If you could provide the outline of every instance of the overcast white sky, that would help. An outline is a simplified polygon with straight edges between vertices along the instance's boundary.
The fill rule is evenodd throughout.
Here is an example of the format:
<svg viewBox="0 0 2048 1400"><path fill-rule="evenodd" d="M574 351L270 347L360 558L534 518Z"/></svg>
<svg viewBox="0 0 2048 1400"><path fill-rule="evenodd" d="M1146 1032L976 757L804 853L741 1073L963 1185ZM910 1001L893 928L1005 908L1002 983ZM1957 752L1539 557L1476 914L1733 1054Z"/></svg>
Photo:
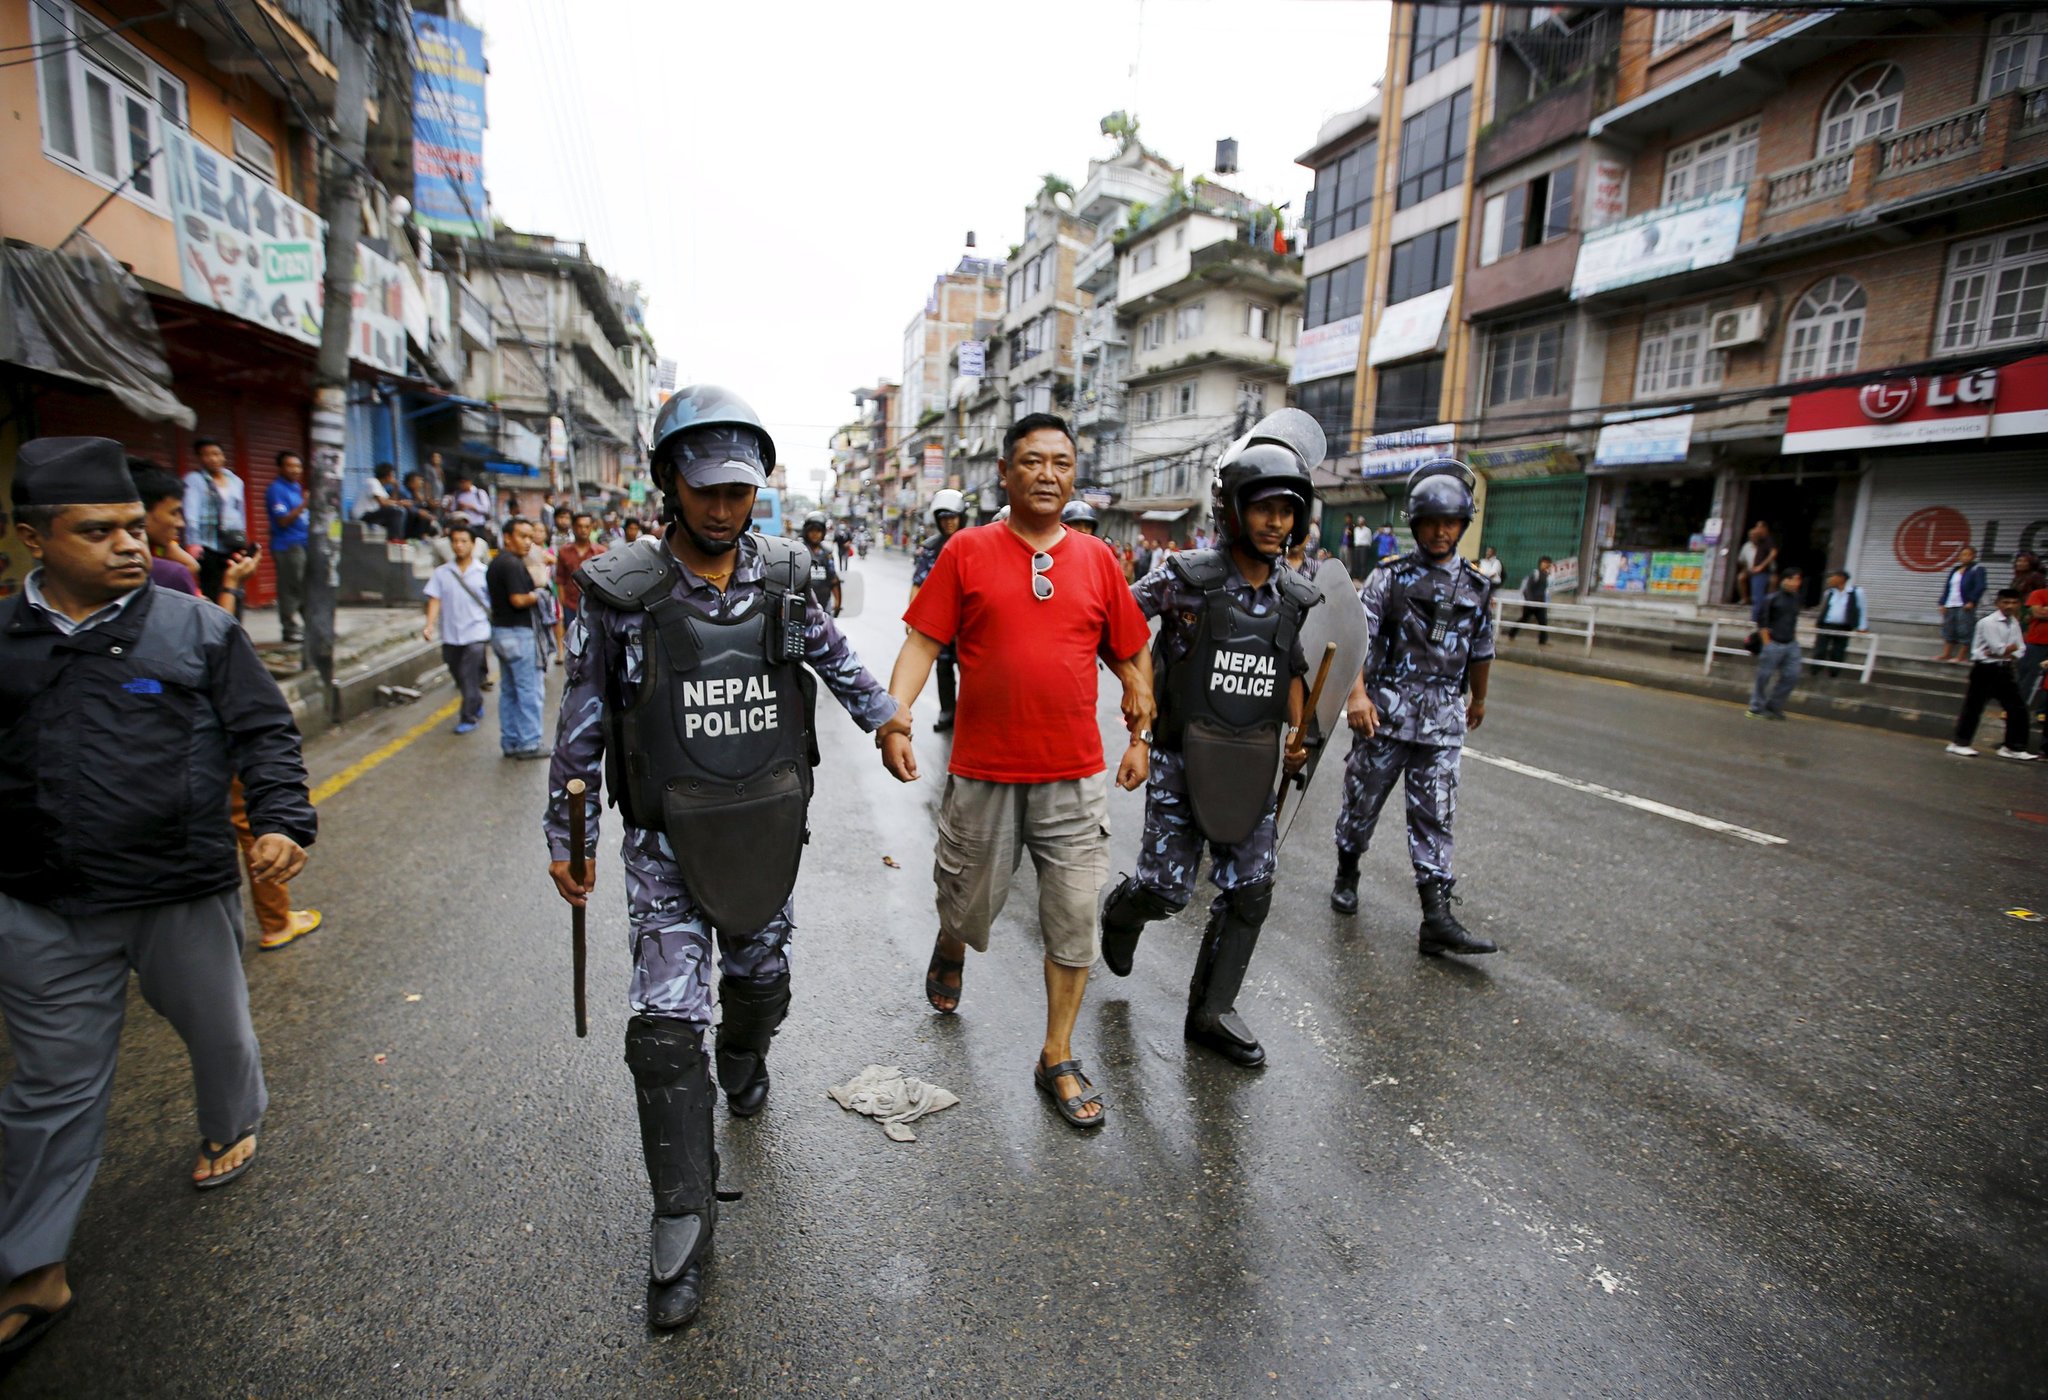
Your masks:
<svg viewBox="0 0 2048 1400"><path fill-rule="evenodd" d="M659 352L678 361L683 381L720 382L747 397L768 423L799 491L827 461L830 432L853 415L852 388L900 377L902 334L938 275L958 261L966 229L977 231L980 255L999 257L1022 236L1023 208L1048 171L1080 186L1089 160L1114 150L1097 121L1117 108L1135 112L1146 144L1195 174L1209 171L1217 137L1239 140L1241 173L1225 182L1300 214L1311 176L1293 163L1329 115L1364 103L1383 71L1391 7L1383 0L1044 0L1034 3L797 0L675 4L657 0L463 0L485 32L489 64L486 178L497 213L515 227L585 241L614 275L642 283Z"/></svg>

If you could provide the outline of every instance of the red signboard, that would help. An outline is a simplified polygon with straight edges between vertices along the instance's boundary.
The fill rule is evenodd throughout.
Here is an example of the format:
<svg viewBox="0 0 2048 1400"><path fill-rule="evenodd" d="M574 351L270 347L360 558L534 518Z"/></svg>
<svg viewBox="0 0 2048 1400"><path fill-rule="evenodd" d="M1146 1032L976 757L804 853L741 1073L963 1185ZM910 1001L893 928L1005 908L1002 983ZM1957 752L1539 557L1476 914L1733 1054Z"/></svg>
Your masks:
<svg viewBox="0 0 2048 1400"><path fill-rule="evenodd" d="M1828 389L1795 396L1789 406L1782 450L1786 454L1890 446L1906 446L2048 433L2048 356L2037 356L1993 369L1924 377L1896 377L1856 387Z"/></svg>

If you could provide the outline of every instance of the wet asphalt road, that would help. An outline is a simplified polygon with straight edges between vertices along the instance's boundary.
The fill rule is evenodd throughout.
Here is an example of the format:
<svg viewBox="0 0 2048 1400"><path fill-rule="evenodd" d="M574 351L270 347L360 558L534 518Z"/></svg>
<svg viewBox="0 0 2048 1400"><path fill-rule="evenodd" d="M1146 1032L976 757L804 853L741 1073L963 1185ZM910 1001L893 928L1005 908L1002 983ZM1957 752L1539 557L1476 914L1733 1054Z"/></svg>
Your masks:
<svg viewBox="0 0 2048 1400"><path fill-rule="evenodd" d="M1476 749L1789 839L1763 846L1498 766L1468 760L1458 817L1465 918L1507 949L1468 966L1416 957L1411 877L1391 820L1370 856L1355 920L1326 908L1335 760L1308 799L1242 1007L1272 1063L1249 1073L1182 1045L1179 1021L1203 900L1146 936L1131 980L1096 969L1076 1044L1111 1105L1099 1137L1065 1128L1028 1080L1044 1014L1028 864L988 955L969 960L962 1016L933 1015L919 990L932 935L930 845L944 746L921 732L922 783L901 788L829 700L813 838L800 886L796 1011L777 1042L770 1110L721 1127L726 1174L747 1192L721 1216L712 1300L693 1329L655 1338L642 1325L645 1188L621 1047L627 970L613 822L592 916L591 1037L572 1035L565 909L548 890L536 822L545 772L497 759L494 726L459 740L439 725L331 798L299 900L325 910L326 929L248 969L273 1100L258 1167L232 1190L202 1198L184 1184L194 1133L182 1047L138 1001L127 1035L105 1161L71 1258L80 1309L0 1383L7 1396L666 1395L2004 1395L2048 1392L2044 925L2002 911L2048 905L2048 773L1823 720L1766 726L1713 703L1504 664ZM898 1146L823 1093L870 1062L902 1065L963 1098ZM894 658L908 564L879 554L865 564L870 606L848 629L878 673ZM425 719L447 690L315 748L315 779L337 772ZM1113 797L1115 864L1130 868L1141 806Z"/></svg>

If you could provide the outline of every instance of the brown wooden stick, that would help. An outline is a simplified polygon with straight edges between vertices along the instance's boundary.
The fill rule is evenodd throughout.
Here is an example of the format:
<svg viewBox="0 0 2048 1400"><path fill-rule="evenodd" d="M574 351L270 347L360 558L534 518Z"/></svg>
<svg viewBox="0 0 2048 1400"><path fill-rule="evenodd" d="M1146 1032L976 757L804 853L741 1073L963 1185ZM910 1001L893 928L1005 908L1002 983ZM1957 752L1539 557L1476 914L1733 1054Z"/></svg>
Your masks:
<svg viewBox="0 0 2048 1400"><path fill-rule="evenodd" d="M586 952L585 907L581 904L572 907L572 953L574 1010L576 1033L579 1038L587 1037L586 988ZM582 779L570 779L565 787L571 804L569 817L571 852L569 864L572 881L580 888L586 880L585 840L586 833L585 794L588 786Z"/></svg>
<svg viewBox="0 0 2048 1400"><path fill-rule="evenodd" d="M1315 679L1304 706L1302 721L1289 735L1286 747L1291 750L1300 744L1304 730L1314 715L1334 660L1337 649L1337 642L1327 642ZM1275 812L1276 829L1280 815L1284 812L1286 796L1290 784L1282 785Z"/></svg>

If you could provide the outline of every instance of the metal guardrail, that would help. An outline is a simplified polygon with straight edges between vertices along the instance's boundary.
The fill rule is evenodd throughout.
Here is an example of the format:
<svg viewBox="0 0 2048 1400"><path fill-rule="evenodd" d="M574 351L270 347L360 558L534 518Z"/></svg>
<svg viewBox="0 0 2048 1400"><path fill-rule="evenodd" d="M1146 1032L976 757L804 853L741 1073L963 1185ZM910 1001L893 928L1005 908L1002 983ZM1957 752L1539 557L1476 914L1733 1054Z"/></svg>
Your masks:
<svg viewBox="0 0 2048 1400"><path fill-rule="evenodd" d="M1528 603L1518 595L1506 596L1496 595L1492 601L1496 632L1511 629L1517 632L1527 630L1542 633L1553 633L1582 638L1586 654L1590 656L1593 649L1596 630L1596 612L1594 606L1583 604L1545 602L1537 604ZM1547 619L1559 612L1583 615L1583 628L1552 622L1538 623L1521 620L1509 621L1504 618L1505 606L1510 603L1525 610L1532 607L1542 608Z"/></svg>
<svg viewBox="0 0 2048 1400"><path fill-rule="evenodd" d="M1865 654L1860 662L1822 660L1808 654L1802 656L1801 665L1858 672L1858 683L1870 685L1880 648L1881 634L1865 632L1842 633L1851 641L1866 642ZM1725 646L1720 644L1721 619L1710 620L1702 674L1710 676L1716 655L1739 656L1753 660L1753 654L1744 646ZM1817 642L1817 633L1798 637L1802 646L1811 646Z"/></svg>

